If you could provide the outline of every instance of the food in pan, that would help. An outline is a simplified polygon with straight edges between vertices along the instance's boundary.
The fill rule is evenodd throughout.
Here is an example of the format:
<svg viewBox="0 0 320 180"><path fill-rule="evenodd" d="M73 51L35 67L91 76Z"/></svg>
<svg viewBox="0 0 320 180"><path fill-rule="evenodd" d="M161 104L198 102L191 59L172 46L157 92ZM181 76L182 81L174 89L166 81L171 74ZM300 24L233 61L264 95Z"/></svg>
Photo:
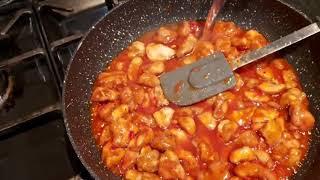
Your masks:
<svg viewBox="0 0 320 180"><path fill-rule="evenodd" d="M253 64L248 65L236 71L237 84L233 89L219 94L199 103L190 106L180 107L169 102L164 96L160 85L159 76L163 73L194 62L217 51L223 52L231 64L234 59L249 51L265 46L268 42L264 36L255 30L243 30L232 22L219 21L215 23L210 37L204 39L200 38L204 23L200 21L187 21L176 24L163 26L156 30L145 34L117 56L112 62L98 77L94 85L91 99L93 123L93 133L98 145L102 148L101 158L107 168L117 175L121 175L125 179L229 179L284 179L294 174L308 151L310 131L313 127L315 119L308 109L308 101L294 70L285 59L275 55L267 57Z"/></svg>

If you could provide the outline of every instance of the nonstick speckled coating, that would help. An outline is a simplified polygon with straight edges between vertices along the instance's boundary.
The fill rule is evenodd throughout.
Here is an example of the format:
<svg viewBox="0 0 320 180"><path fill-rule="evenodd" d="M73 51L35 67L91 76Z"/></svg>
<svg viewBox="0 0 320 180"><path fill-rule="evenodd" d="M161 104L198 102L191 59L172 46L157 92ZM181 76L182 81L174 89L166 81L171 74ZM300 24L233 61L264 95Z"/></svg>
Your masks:
<svg viewBox="0 0 320 180"><path fill-rule="evenodd" d="M100 160L100 150L95 144L91 130L91 121L89 103L93 83L96 77L107 65L114 56L115 56L132 41L146 32L161 25L186 20L190 20L205 19L208 10L211 4L211 0L131 0L113 10L97 24L92 29L83 41L69 66L67 76L65 82L63 103L64 109L65 122L68 134L75 150L82 162L94 178L99 179L119 179L104 167ZM228 0L218 18L232 21L244 28L251 28L256 29L266 35L271 41L309 24L310 20L304 15L290 8L279 1L275 0ZM320 112L320 63L319 59L320 55L320 50L317 42L320 42L320 36L317 35L313 37L287 49L281 52L297 70L304 88L310 100L311 110L316 118L316 128L313 133L309 155L297 175L293 178L298 179L320 179L320 162L319 143L320 135L319 130L320 124L319 120Z"/></svg>

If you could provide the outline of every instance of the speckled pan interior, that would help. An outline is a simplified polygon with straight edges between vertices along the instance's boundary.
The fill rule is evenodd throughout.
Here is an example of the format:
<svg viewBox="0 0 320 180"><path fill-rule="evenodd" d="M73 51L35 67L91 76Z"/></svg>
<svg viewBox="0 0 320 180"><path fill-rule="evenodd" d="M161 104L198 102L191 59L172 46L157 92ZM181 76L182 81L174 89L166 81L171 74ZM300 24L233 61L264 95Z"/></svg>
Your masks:
<svg viewBox="0 0 320 180"><path fill-rule="evenodd" d="M113 176L111 172L104 168L100 160L100 153L98 148L95 144L92 136L89 103L93 83L97 75L107 66L111 59L115 56L132 41L144 33L163 24L178 22L184 20L188 20L205 19L208 10L211 4L211 0L131 0L113 10L104 18L99 23L95 25L82 42L69 67L67 76L65 82L63 103L64 109L65 122L68 134L75 150L82 162L94 178L99 179L119 179L119 177ZM301 13L276 0L228 0L218 18L233 21L244 28L253 28L265 34L269 40L274 40L304 26L309 24L311 20ZM316 118L316 128L313 133L312 142L308 156L300 169L294 179L320 179L320 154L319 150L320 134L319 130L320 124L319 120L320 114L320 50L319 48L320 36L317 35L304 41L281 52L297 70L305 91L309 98L312 111Z"/></svg>

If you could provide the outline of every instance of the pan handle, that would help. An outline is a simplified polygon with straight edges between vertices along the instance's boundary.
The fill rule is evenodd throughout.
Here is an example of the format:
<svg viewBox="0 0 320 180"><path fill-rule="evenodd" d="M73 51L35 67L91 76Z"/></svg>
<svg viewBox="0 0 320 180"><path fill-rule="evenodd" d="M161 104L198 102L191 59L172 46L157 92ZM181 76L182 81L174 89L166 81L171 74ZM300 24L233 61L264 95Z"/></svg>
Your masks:
<svg viewBox="0 0 320 180"><path fill-rule="evenodd" d="M262 48L252 51L246 54L235 60L236 61L232 64L233 70L235 70L243 66L251 63L266 56L278 51L293 44L311 36L319 32L320 32L319 23L314 23L294 32L275 41Z"/></svg>

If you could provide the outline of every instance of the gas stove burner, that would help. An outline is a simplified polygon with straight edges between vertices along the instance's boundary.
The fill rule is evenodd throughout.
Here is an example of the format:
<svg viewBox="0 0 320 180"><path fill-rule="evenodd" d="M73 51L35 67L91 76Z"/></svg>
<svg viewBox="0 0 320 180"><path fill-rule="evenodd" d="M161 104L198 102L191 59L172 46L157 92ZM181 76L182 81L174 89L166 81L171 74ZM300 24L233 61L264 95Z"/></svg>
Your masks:
<svg viewBox="0 0 320 180"><path fill-rule="evenodd" d="M3 70L0 70L0 109L4 106L7 100L8 100L13 89L13 77L9 75L9 73Z"/></svg>
<svg viewBox="0 0 320 180"><path fill-rule="evenodd" d="M0 0L0 7L2 7L12 2L13 1L15 0Z"/></svg>

